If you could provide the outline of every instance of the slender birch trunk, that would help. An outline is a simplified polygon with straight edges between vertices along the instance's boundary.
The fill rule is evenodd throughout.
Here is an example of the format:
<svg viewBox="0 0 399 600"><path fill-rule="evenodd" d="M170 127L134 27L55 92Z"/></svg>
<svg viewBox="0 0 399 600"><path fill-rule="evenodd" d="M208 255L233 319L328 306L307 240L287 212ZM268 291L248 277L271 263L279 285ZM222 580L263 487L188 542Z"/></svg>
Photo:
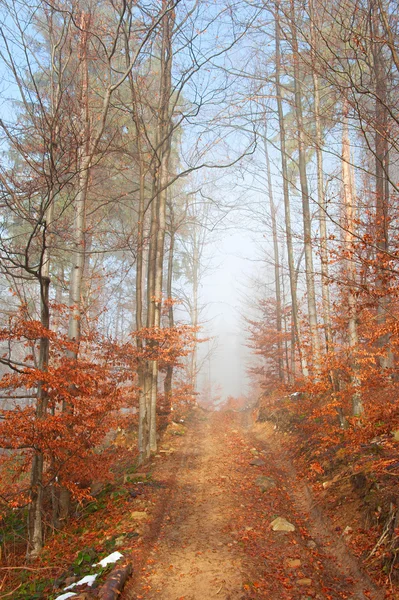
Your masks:
<svg viewBox="0 0 399 600"><path fill-rule="evenodd" d="M384 57L380 42L381 34L378 10L372 0L370 14L372 35L374 39L372 43L373 65L375 84L375 211L375 221L377 256L376 255L378 272L376 285L378 301L377 308L377 324L383 329L390 301L387 292L388 282L384 272L385 257L389 247L389 152L387 136L388 117L387 112L387 75ZM389 334L382 334L378 340L378 345L381 349L381 355L379 359L380 365L383 369L391 369L394 365L394 357L390 345L390 338Z"/></svg>
<svg viewBox="0 0 399 600"><path fill-rule="evenodd" d="M193 228L193 236L192 277L193 275L192 290L193 294L191 312L191 323L194 328L198 328L198 299L199 283L200 241L198 233L198 223L196 219ZM195 393L197 386L197 331L193 334L195 338L194 345L191 356L190 373L190 382L193 392Z"/></svg>
<svg viewBox="0 0 399 600"><path fill-rule="evenodd" d="M145 150L143 140L143 126L139 113L139 100L132 72L130 70L128 79L130 88L132 119L135 127L139 172L139 203L138 212L137 235L136 278L135 301L136 308L135 315L136 335L136 345L140 357L137 369L137 375L139 394L139 414L138 437L139 462L143 463L149 456L149 421L150 417L147 387L148 381L148 366L143 359L144 343L140 333L143 328L144 317L143 312L144 278L144 243L146 196L146 177L147 171L145 163ZM150 234L150 252L152 256L155 252L154 244L156 220L156 203L154 199L151 208L151 222L152 230ZM148 261L147 270L147 282L151 281L148 293L151 294L153 288L149 268L150 261ZM128 67L128 44L126 40L126 59ZM150 297L147 297L147 306L150 306ZM150 317L147 311L147 320Z"/></svg>
<svg viewBox="0 0 399 600"><path fill-rule="evenodd" d="M77 191L74 203L72 266L70 277L69 294L69 307L68 340L74 343L74 347L65 353L70 360L76 361L78 357L81 334L82 298L86 252L86 208L92 156L89 147L90 140L89 103L88 95L89 81L87 53L89 16L82 12L81 19L81 32L80 49L82 90L81 103L81 110L82 130L78 152L78 174ZM59 500L59 523L64 524L70 512L70 492L61 482ZM63 412L72 412L74 407L64 402L62 408Z"/></svg>
<svg viewBox="0 0 399 600"><path fill-rule="evenodd" d="M277 4L275 15L276 79L276 96L278 113L280 140L280 146L282 170L284 203L286 238L291 298L293 328L292 329L291 358L291 378L295 379L295 346L297 347L302 373L305 377L308 376L308 371L306 361L301 348L301 343L299 331L299 326L297 292L292 235L290 204L286 146L286 138L284 116L282 98L282 90L280 81L281 77L280 27L279 16L279 9Z"/></svg>
<svg viewBox="0 0 399 600"><path fill-rule="evenodd" d="M350 141L348 129L348 122L347 107L345 103L343 110L342 153L342 170L344 205L344 231L345 249L348 256L345 261L345 269L348 279L348 289L347 294L349 314L348 317L348 340L349 344L352 373L351 378L351 383L354 390L352 397L352 412L354 416L360 417L364 412L360 389L359 369L357 356L359 344L357 319L358 321L356 294L356 268L353 256L353 236L355 224L355 208L356 204L351 163L351 158Z"/></svg>
<svg viewBox="0 0 399 600"><path fill-rule="evenodd" d="M136 330L139 334L143 327L143 285L144 263L144 230L145 208L145 173L141 150L140 148L140 161L139 174L140 180L138 224L137 256L136 263L136 290L135 294L136 304ZM144 389L146 372L145 365L141 357L137 371L139 394L139 417L138 440L138 445L140 460L142 463L147 454L146 448L149 447L149 415L147 397ZM140 355L143 353L143 341L140 334L136 338L137 349Z"/></svg>
<svg viewBox="0 0 399 600"><path fill-rule="evenodd" d="M316 15L313 5L313 0L310 0L310 25L313 67L312 71L313 81L314 101L315 135L315 144L317 167L317 192L319 207L320 247L321 273L322 295L323 317L325 332L325 341L327 353L333 349L333 340L331 324L331 307L329 285L328 252L327 241L327 207L324 188L323 149L323 140L321 124L320 93L319 77L314 66L316 59L316 51L318 46L317 37L315 30L315 21Z"/></svg>
<svg viewBox="0 0 399 600"><path fill-rule="evenodd" d="M29 558L35 558L40 555L43 547L43 523L42 514L44 498L43 476L44 470L44 456L42 450L35 450L32 462L30 478L30 501L28 513L28 549L27 553ZM46 212L46 223L43 235L43 248L39 279L40 293L40 306L41 324L44 329L49 331L50 327L49 295L50 283L50 251L48 246L46 233L51 229L54 207L54 196L51 192L48 208ZM48 407L48 395L42 381L38 383L35 420L39 422L46 419ZM49 339L46 335L40 338L38 368L42 372L48 372L50 346Z"/></svg>
<svg viewBox="0 0 399 600"><path fill-rule="evenodd" d="M154 306L154 328L160 328L161 324L162 296L163 286L164 251L164 247L166 227L166 204L167 188L169 176L168 170L170 150L169 148L162 157L161 168L159 203L158 231L157 240L157 247L155 267ZM152 385L151 390L150 419L150 450L154 453L157 449L157 433L156 414L158 383L158 361L154 360L152 363Z"/></svg>
<svg viewBox="0 0 399 600"><path fill-rule="evenodd" d="M173 282L174 249L175 243L175 227L173 215L173 207L171 204L170 209L170 218L171 222L169 234L169 249L168 256L167 279L166 291L167 297L170 302L168 310L168 315L169 327L174 327L174 311L172 302L173 292L172 288ZM166 371L164 383L164 390L165 400L168 412L170 413L172 397L173 375L173 365L168 365Z"/></svg>
<svg viewBox="0 0 399 600"><path fill-rule="evenodd" d="M278 357L277 356L278 372L278 377L280 382L284 382L284 361L282 339L282 310L281 291L280 268L279 248L277 230L277 220L276 215L277 211L274 201L270 163L267 140L265 137L264 146L268 185L268 192L271 218L273 243L274 264L275 284L276 308L277 347ZM267 129L265 126L265 135L267 135Z"/></svg>
<svg viewBox="0 0 399 600"><path fill-rule="evenodd" d="M164 247L166 228L167 191L170 177L169 172L169 163L171 148L173 127L170 104L172 89L171 77L172 63L172 35L174 20L174 12L172 11L164 15L162 22L162 35L160 75L160 100L158 109L159 153L159 158L157 178L157 230L154 272L154 295L151 302L153 314L153 328L160 328L161 324L164 256ZM155 452L157 448L157 430L156 415L158 380L158 360L153 360L151 366L150 427L150 450ZM163 9L166 11L168 0L163 0Z"/></svg>
<svg viewBox="0 0 399 600"><path fill-rule="evenodd" d="M305 135L303 121L301 76L299 62L299 50L296 29L297 25L295 11L294 0L291 0L291 36L293 56L295 110L297 125L298 147L298 157L299 173L302 201L304 241L307 295L309 326L310 330L312 353L312 359L314 371L317 376L321 369L321 352L317 318L317 314L312 242L310 202L306 169L306 150Z"/></svg>

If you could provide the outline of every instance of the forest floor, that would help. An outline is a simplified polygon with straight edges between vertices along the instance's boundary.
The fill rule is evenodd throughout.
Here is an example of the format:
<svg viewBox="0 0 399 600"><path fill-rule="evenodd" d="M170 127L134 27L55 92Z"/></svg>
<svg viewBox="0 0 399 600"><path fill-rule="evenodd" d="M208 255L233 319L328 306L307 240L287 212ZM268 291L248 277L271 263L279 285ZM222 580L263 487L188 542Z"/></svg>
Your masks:
<svg viewBox="0 0 399 600"><path fill-rule="evenodd" d="M341 599L383 599L386 593L376 588L350 552L345 534L335 526L315 503L305 482L298 476L281 440L270 424L252 426L249 413L207 413L197 409L185 427L184 437L165 435L159 453L151 467L151 480L160 484L159 489L154 489L145 509L148 513L148 522L141 532L140 544L132 555L134 573L121 596L122 600L158 599L165 600L229 600L266 598L270 600ZM295 532L273 531L270 523L278 517L282 517L295 526Z"/></svg>

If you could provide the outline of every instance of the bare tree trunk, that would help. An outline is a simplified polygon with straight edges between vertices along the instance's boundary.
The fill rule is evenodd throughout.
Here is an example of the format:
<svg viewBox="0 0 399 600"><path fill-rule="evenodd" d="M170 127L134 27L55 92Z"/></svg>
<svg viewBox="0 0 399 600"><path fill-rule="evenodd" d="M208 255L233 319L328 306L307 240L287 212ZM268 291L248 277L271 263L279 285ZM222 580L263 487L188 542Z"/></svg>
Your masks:
<svg viewBox="0 0 399 600"><path fill-rule="evenodd" d="M315 144L317 164L317 191L319 207L320 245L321 275L323 316L325 332L325 340L327 352L333 350L333 344L331 324L331 306L329 288L328 255L327 238L327 218L326 220L327 206L325 197L324 186L323 155L323 139L321 125L320 97L319 78L314 64L318 45L314 21L316 14L313 8L313 0L310 0L310 26L312 49L312 57L313 67L312 71L313 79L315 129L316 135L315 140Z"/></svg>
<svg viewBox="0 0 399 600"><path fill-rule="evenodd" d="M86 206L90 167L90 157L86 156L82 156L78 185L78 190L74 205L74 229L73 260L70 280L69 301L70 312L69 316L68 335L68 339L75 342L75 349L68 351L68 357L76 360L78 355L78 350L81 334L81 301L83 277L85 258L85 248L86 242L85 238L86 222Z"/></svg>
<svg viewBox="0 0 399 600"><path fill-rule="evenodd" d="M129 83L131 95L131 103L132 117L136 131L136 140L139 168L139 203L137 233L136 280L135 298L136 308L135 318L136 322L136 330L139 335L136 336L136 344L139 355L142 355L144 348L143 340L140 333L143 327L143 295L144 287L143 283L144 271L144 242L145 220L146 188L146 171L142 135L143 137L142 125L139 114L139 103L132 72L129 71ZM147 366L141 357L137 369L137 374L139 394L139 415L138 436L139 462L142 463L149 457L149 404L146 389ZM155 217L156 203L154 199L151 208L151 224L150 241L151 255L155 252L154 242L156 221ZM126 40L126 60L128 65L128 44ZM149 266L147 265L148 282L150 282L150 275ZM150 306L150 297L146 305Z"/></svg>
<svg viewBox="0 0 399 600"><path fill-rule="evenodd" d="M281 279L282 303L283 310L282 315L283 330L285 334L284 348L285 366L285 370L288 376L288 381L291 383L289 379L290 373L290 363L288 343L287 335L289 331L287 323L287 316L285 308L286 306L286 299L285 282L284 273L283 271ZM281 261L284 265L284 256L283 254ZM293 329L291 326L291 332Z"/></svg>
<svg viewBox="0 0 399 600"><path fill-rule="evenodd" d="M34 453L32 462L30 482L30 501L28 513L28 549L27 553L29 558L35 558L41 553L43 546L43 524L42 513L44 497L43 477L44 465L44 459L43 452L37 448ZM50 326L49 296L50 280L50 254L46 234L51 227L53 219L54 203L54 196L52 191L46 213L45 228L43 235L43 248L41 260L39 280L40 292L40 303L41 325L49 332ZM40 422L46 418L48 407L48 394L42 382L38 383L35 420ZM38 369L42 372L48 371L50 343L47 336L40 337Z"/></svg>
<svg viewBox="0 0 399 600"><path fill-rule="evenodd" d="M86 242L85 238L86 220L86 206L90 167L89 168L90 158L84 155L81 162L77 194L74 207L74 240L73 259L70 282L69 297L69 312L68 339L74 343L74 348L67 351L68 358L72 360L77 360L80 340L81 336L82 296L83 276L85 260L85 250ZM70 492L61 482L59 500L59 522L61 526L65 522L70 512ZM73 406L69 405L64 402L62 408L63 412L69 412L73 411Z"/></svg>
<svg viewBox="0 0 399 600"><path fill-rule="evenodd" d="M145 207L145 178L144 165L142 159L142 154L140 148L140 191L138 221L138 240L136 266L136 331L141 332L143 325L143 271L144 263L143 259L144 249L144 229ZM145 449L149 448L149 418L147 396L144 389L146 370L142 358L139 364L137 373L139 393L139 415L138 444L140 463L144 461L150 451ZM136 338L137 349L141 355L143 350L143 341L140 334Z"/></svg>
<svg viewBox="0 0 399 600"><path fill-rule="evenodd" d="M375 177L376 181L375 220L377 255L377 266L379 270L376 283L378 300L377 311L377 324L381 327L385 325L389 301L386 289L389 285L384 274L384 262L389 245L389 151L387 137L387 71L385 67L385 61L380 41L381 37L379 16L377 8L372 0L370 9L371 29L372 35L373 67L375 83ZM386 334L379 337L378 344L382 351L379 361L382 368L393 368L394 362L393 354L390 348L390 336Z"/></svg>
<svg viewBox="0 0 399 600"><path fill-rule="evenodd" d="M287 251L287 256L289 271L292 311L293 331L293 342L291 345L291 378L295 378L295 345L297 346L302 372L304 376L308 376L308 371L306 361L301 348L299 327L297 293L292 236L289 190L289 182L287 164L285 127L282 100L282 93L280 79L281 63L279 9L277 3L275 14L276 67L276 96L278 112L280 139L280 146L282 169L285 220Z"/></svg>
<svg viewBox="0 0 399 600"><path fill-rule="evenodd" d="M290 0L291 6L291 33L293 57L295 109L298 133L298 155L299 173L302 201L305 258L307 296L309 324L310 330L313 365L314 371L317 376L321 369L321 355L319 334L318 330L313 257L311 223L310 204L306 168L306 148L303 122L302 101L302 92L301 77L299 65L299 53L296 29L297 25L295 11L294 0Z"/></svg>
<svg viewBox="0 0 399 600"><path fill-rule="evenodd" d="M158 183L157 177L154 171L153 177L151 209L150 222L150 236L147 265L147 317L146 322L148 330L155 326L155 286L156 266L159 220L159 197L156 192ZM152 413L151 409L152 395L157 393L157 367L153 361L148 360L144 366L143 381L143 400L140 415L140 419L143 449L142 460L144 461L149 458L151 451L150 437ZM148 340L147 344L150 346L154 343Z"/></svg>
<svg viewBox="0 0 399 600"><path fill-rule="evenodd" d="M82 88L81 107L82 129L78 157L78 181L74 209L72 266L70 278L69 297L69 308L68 339L74 343L74 348L67 351L67 357L72 360L77 361L81 334L82 300L83 281L86 253L86 207L92 155L89 150L90 127L89 120L89 101L88 94L89 80L87 55L88 31L89 16L82 12L81 19L81 39L80 43L81 57L81 73ZM59 523L64 524L70 512L70 491L63 485L61 479L59 502ZM74 410L72 406L63 402L62 412L70 412Z"/></svg>
<svg viewBox="0 0 399 600"><path fill-rule="evenodd" d="M192 299L191 316L191 323L194 328L198 328L198 299L199 277L199 259L200 250L199 246L200 242L197 229L198 227L198 223L196 219L193 228L193 251L192 264L193 268L192 275L193 279L192 286L193 295ZM190 373L190 382L193 392L196 393L197 383L197 331L193 334L195 338L194 345L191 356Z"/></svg>
<svg viewBox="0 0 399 600"><path fill-rule="evenodd" d="M168 170L170 150L169 148L162 157L160 171L161 169L160 186L161 190L159 194L159 223L157 241L157 249L155 269L154 309L154 328L160 328L161 324L162 297L163 281L164 253L164 246L166 227L166 205L167 187L169 176ZM152 363L152 385L151 389L150 422L150 450L155 452L157 448L157 436L156 414L158 374L158 361L154 360Z"/></svg>
<svg viewBox="0 0 399 600"><path fill-rule="evenodd" d="M152 301L154 315L153 320L153 326L158 329L161 325L162 296L163 286L164 247L166 227L166 216L167 194L169 179L169 163L171 148L173 127L170 104L172 89L171 79L172 59L172 35L174 20L174 10L163 16L162 25L162 37L160 77L160 99L158 111L159 149L159 170L157 180L158 190L157 225L158 223L154 276L154 295ZM150 450L155 452L157 448L157 433L156 414L158 379L158 363L155 359L152 364L151 396L150 411ZM163 0L163 10L167 8L168 0Z"/></svg>
<svg viewBox="0 0 399 600"><path fill-rule="evenodd" d="M30 501L28 518L29 524L29 543L28 554L30 558L36 558L40 553L43 546L43 529L42 512L44 495L43 482L43 477L44 459L43 454L40 450L36 450L33 459L31 472L30 493ZM48 329L49 327L49 310L48 306L50 281L48 277L42 275L40 284L41 302L41 324ZM35 417L38 422L46 418L48 402L47 392L43 388L42 382L38 387L36 413ZM46 371L48 367L49 353L49 339L43 336L40 341L39 360L39 370Z"/></svg>
<svg viewBox="0 0 399 600"><path fill-rule="evenodd" d="M352 412L354 416L360 417L364 412L360 390L359 368L357 356L359 343L357 321L358 317L357 313L356 290L356 269L353 254L353 236L355 224L355 205L356 201L353 184L353 179L351 171L351 159L350 142L348 130L348 123L347 106L345 103L343 111L342 158L342 176L343 182L345 247L348 257L345 261L345 269L348 279L348 306L349 310L348 323L348 338L350 353L352 373L351 378L351 383L354 390L352 397Z"/></svg>
<svg viewBox="0 0 399 600"><path fill-rule="evenodd" d="M168 312L169 327L174 327L174 311L172 301L173 292L172 288L173 280L173 272L174 254L175 236L173 212L173 207L171 204L170 209L170 220L171 220L169 236L170 236L169 243L168 265L167 274L167 290L166 288L167 297L170 302ZM173 365L168 365L166 371L164 383L164 391L166 407L169 413L171 408L173 377Z"/></svg>
<svg viewBox="0 0 399 600"><path fill-rule="evenodd" d="M274 202L270 163L267 140L265 136L264 145L268 185L268 191L272 226L273 246L274 261L275 283L276 309L276 326L278 339L277 342L277 348L278 356L277 360L278 366L278 377L280 382L284 382L284 361L282 341L282 312L281 293L280 270L279 248L277 230L277 220L276 216L277 210ZM267 137L267 129L265 125L265 134Z"/></svg>

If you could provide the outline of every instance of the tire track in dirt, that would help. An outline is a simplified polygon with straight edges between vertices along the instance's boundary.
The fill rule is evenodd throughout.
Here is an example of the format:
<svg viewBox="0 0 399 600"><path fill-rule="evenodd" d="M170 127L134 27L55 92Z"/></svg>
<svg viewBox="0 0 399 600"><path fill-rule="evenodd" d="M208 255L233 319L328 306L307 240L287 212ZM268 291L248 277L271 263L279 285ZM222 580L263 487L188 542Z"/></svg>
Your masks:
<svg viewBox="0 0 399 600"><path fill-rule="evenodd" d="M146 570L140 580L136 581L126 590L124 597L128 600L160 598L164 600L183 598L187 600L196 600L215 597L236 600L243 598L240 556L230 551L233 539L225 532L232 509L231 503L234 499L225 494L217 483L223 463L223 444L221 439L215 432L209 419L202 418L189 433L181 450L178 470L175 481L175 487L164 513L164 520L161 526L158 540L150 554ZM156 473L157 478L168 479L169 460Z"/></svg>
<svg viewBox="0 0 399 600"><path fill-rule="evenodd" d="M328 520L320 506L315 504L309 486L299 477L293 464L286 450L280 440L280 435L276 434L271 423L257 424L252 428L247 421L246 424L249 438L256 443L261 442L264 456L268 457L268 464L272 466L273 473L279 473L281 480L289 482L289 497L297 512L304 517L307 532L316 543L318 553L322 558L324 563L329 564L331 573L336 572L336 579L346 579L350 584L347 589L350 598L362 600L369 598L376 600L383 600L385 592L377 587L361 568L359 562L351 553L342 537L330 528Z"/></svg>
<svg viewBox="0 0 399 600"><path fill-rule="evenodd" d="M186 437L178 450L155 467L154 478L168 482L171 487L162 506L157 509L159 524L156 536L143 541L146 561L142 569L136 569L135 576L121 597L125 600L153 599L170 600L239 600L264 598L270 600L337 600L346 598L352 600L380 600L384 597L361 572L356 561L323 522L322 513L311 511L307 487L298 478L288 458L272 436L259 438L240 424L242 416L213 414L206 417L200 412L188 427ZM270 523L276 515L285 516L295 524L297 530L291 534L270 531ZM261 474L273 477L278 485L266 493L261 493L255 479ZM249 466L255 451L264 461L264 466L257 467ZM312 537L317 546L308 547ZM293 560L300 566L292 568Z"/></svg>

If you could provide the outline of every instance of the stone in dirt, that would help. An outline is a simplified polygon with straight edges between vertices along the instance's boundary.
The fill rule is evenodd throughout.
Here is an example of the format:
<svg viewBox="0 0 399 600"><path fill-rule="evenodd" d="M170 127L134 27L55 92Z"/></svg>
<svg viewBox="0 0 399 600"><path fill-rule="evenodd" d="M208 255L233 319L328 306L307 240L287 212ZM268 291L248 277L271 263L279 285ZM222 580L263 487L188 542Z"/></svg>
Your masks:
<svg viewBox="0 0 399 600"><path fill-rule="evenodd" d="M271 489L276 487L276 483L273 478L266 476L261 475L257 478L255 482L258 487L260 488L261 492L265 492Z"/></svg>
<svg viewBox="0 0 399 600"><path fill-rule="evenodd" d="M265 466L265 464L266 464L264 460L257 458L250 460L250 465L255 466Z"/></svg>
<svg viewBox="0 0 399 600"><path fill-rule="evenodd" d="M302 579L298 579L297 581L297 585L302 586L311 586L312 584L312 580L309 578L304 578Z"/></svg>
<svg viewBox="0 0 399 600"><path fill-rule="evenodd" d="M131 513L131 518L137 520L147 520L149 519L149 515L147 512L143 511L134 511L132 512Z"/></svg>
<svg viewBox="0 0 399 600"><path fill-rule="evenodd" d="M115 538L114 542L114 546L117 548L123 546L126 540L126 534L124 534L120 536L116 538Z"/></svg>
<svg viewBox="0 0 399 600"><path fill-rule="evenodd" d="M291 569L295 569L300 567L302 563L301 564L301 560L297 559L286 559L286 561L285 562L287 567Z"/></svg>
<svg viewBox="0 0 399 600"><path fill-rule="evenodd" d="M291 532L295 531L295 526L283 517L278 517L270 523L270 527L271 526L273 531Z"/></svg>
<svg viewBox="0 0 399 600"><path fill-rule="evenodd" d="M307 547L311 549L315 549L317 546L317 544L313 541L315 540L309 540L307 543Z"/></svg>

